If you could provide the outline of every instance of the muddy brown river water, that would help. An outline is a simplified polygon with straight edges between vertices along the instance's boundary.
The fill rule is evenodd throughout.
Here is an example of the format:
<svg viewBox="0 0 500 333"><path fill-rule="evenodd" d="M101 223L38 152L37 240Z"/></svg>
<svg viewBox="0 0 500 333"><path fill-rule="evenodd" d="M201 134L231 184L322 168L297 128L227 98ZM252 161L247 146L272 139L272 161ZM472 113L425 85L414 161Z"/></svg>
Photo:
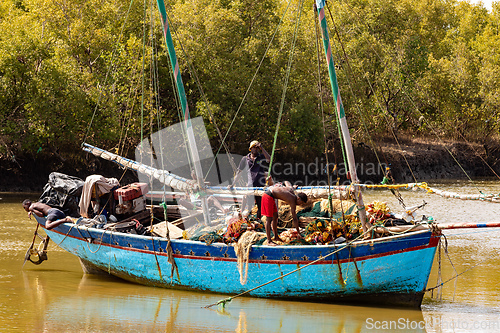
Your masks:
<svg viewBox="0 0 500 333"><path fill-rule="evenodd" d="M154 288L133 284L116 279L83 274L77 258L61 250L53 242L49 246L49 260L36 267L28 261L23 269L24 255L31 242L35 225L34 220L29 220L20 203L26 198L37 199L38 194L16 194L0 193L0 332L306 332L500 332L500 228L452 230L445 231L449 258L443 250L441 256L441 279L446 281L461 273L459 277L445 284L440 299L436 292L426 294L421 310L369 307L268 300L242 297L235 299L223 309L206 309L202 307L224 298L220 295ZM446 199L421 192L401 191L407 206L421 204L424 200L428 203L420 213L433 216L438 223L473 221L477 222L500 221L500 204ZM430 183L435 187L461 193L478 193L478 189L466 181L449 181L445 183ZM366 204L381 196L393 211L398 212L401 208L392 193L379 191L366 191L364 195ZM477 187L485 193L500 193L500 181L476 181ZM438 256L436 256L428 287L435 286L438 280Z"/></svg>

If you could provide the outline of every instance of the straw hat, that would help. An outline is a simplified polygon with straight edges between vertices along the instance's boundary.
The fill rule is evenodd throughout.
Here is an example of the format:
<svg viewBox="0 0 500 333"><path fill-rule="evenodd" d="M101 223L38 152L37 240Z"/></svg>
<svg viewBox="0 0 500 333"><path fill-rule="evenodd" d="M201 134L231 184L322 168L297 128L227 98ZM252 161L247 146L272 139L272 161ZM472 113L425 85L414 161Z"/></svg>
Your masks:
<svg viewBox="0 0 500 333"><path fill-rule="evenodd" d="M252 147L260 143L258 142L260 141L255 140L251 142L249 148L250 151Z"/></svg>

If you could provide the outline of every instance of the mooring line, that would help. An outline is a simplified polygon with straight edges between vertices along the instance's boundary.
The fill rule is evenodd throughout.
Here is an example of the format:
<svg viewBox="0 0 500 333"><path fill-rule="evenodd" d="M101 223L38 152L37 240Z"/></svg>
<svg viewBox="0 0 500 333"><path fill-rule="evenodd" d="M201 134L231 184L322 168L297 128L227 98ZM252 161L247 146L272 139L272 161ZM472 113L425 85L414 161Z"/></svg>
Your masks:
<svg viewBox="0 0 500 333"><path fill-rule="evenodd" d="M244 295L250 292L260 288L271 283L281 279L289 275L301 270L326 258L350 246L354 242L361 238L370 232L375 227L372 227L364 233L359 236L342 247L324 256L322 256L315 260L305 265L285 274L265 283L255 287L251 289L231 297L224 299L212 304L202 307L205 308L209 308L216 305L222 305L223 309L227 303L228 303L233 299Z"/></svg>

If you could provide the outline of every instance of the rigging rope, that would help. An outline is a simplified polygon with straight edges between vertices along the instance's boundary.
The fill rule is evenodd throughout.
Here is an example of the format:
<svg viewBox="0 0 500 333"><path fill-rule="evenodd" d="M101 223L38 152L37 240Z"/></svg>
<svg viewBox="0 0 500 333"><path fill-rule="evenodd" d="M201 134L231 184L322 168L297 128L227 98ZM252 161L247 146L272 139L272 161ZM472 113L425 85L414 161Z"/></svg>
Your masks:
<svg viewBox="0 0 500 333"><path fill-rule="evenodd" d="M480 193L481 191L477 187L474 182L459 162L451 151L447 149L442 140L433 127L425 118L423 118L426 123L443 145L448 153L455 161L462 171L475 186ZM349 8L351 13L352 11L358 20L359 25L366 25L364 19L360 18L356 10L348 2L344 2ZM412 98L407 94L405 90L400 87L400 89L405 96L406 96L413 106L418 113L423 117L423 115ZM367 82L369 85L374 97L379 105L380 109L384 110L381 104L376 95L371 83L367 78ZM417 182L417 180L405 156L406 155L402 155L409 170L415 182ZM377 51L373 46L373 44L369 44L373 52L378 58L382 62L383 60ZM390 128L391 132L394 137L399 148L401 149L401 146L392 128ZM387 119L385 113L382 113L385 118ZM488 167L490 165L483 160ZM496 173L497 178L500 178ZM370 29L369 25L367 29ZM417 84L417 89L419 89Z"/></svg>
<svg viewBox="0 0 500 333"><path fill-rule="evenodd" d="M348 165L346 154L345 146L342 133L341 134L341 130L339 116L335 111L335 116L337 128L338 136L341 147L341 151L344 165L347 167ZM318 24L319 25L318 13L316 9L314 9L315 20L316 38L316 43L318 62L318 72L320 72L320 60L321 58L319 54L320 52L319 41L320 37ZM339 185L340 179L337 172L337 186ZM321 98L321 100L322 116L323 114L323 102ZM335 171L337 168L337 163L335 163ZM329 170L329 166L327 162L327 167ZM333 142L333 147L335 145ZM329 198L330 196L332 194L329 194ZM330 181L329 186L330 188Z"/></svg>
<svg viewBox="0 0 500 333"><path fill-rule="evenodd" d="M327 2L326 7L329 13L331 21L332 21L336 36L343 53L343 58L347 66L346 75L348 71L349 72L353 80L357 83L356 77L350 65L350 62L339 34L338 29L332 14L330 10L329 4ZM359 106L359 103L355 103L357 112L365 129L365 131L372 146L376 146L375 145L369 131L365 121L364 116ZM380 159L376 150L372 149L375 155L382 172L384 171ZM355 98L355 94L352 86L349 80L347 80L347 84L350 90L352 96ZM340 67L344 70L344 65Z"/></svg>
<svg viewBox="0 0 500 333"><path fill-rule="evenodd" d="M153 3L151 0L150 13L150 23L151 55L151 61L150 76L151 88L154 93L150 95L151 101L150 100L151 106L149 114L150 126L151 132L153 129L154 111L158 109L157 116L157 122L159 126L159 99L158 101L159 90L157 72L157 64L156 60L157 52L156 44L153 35L154 18L155 18L153 7ZM151 233L151 240L152 248L160 280L163 280L162 273L155 245L154 235ZM153 230L154 214L154 208L150 207L150 230ZM151 143L150 166L154 165L153 145ZM153 188L153 177L149 177L149 185L152 190ZM164 211L165 221L167 221L167 212L165 207ZM172 265L172 272L171 277L172 279L175 262ZM167 243L167 254L169 254L169 243ZM162 154L161 150L155 154L157 156ZM168 230L167 226L167 239L170 241ZM170 255L167 260L170 262ZM141 145L143 141L141 136ZM151 197L151 205L153 200ZM162 245L159 243L160 249ZM163 158L161 162L163 164ZM161 134L160 139L161 141Z"/></svg>
<svg viewBox="0 0 500 333"><path fill-rule="evenodd" d="M268 175L271 176L272 167L276 148L277 139L279 131L281 119L283 112L285 98L288 86L289 78L291 72L291 68L295 51L295 47L297 39L298 31L300 24L301 15L302 11L303 0L300 0L298 5L297 12L297 18L294 30L293 40L288 62L287 67L285 79L279 111L272 149L268 170Z"/></svg>
<svg viewBox="0 0 500 333"><path fill-rule="evenodd" d="M219 154L222 147L222 143L226 141L227 136L228 136L233 125L242 107L259 71L273 42L275 37L292 1L293 0L289 0L286 8L280 20L264 53L255 72L238 108L228 128L220 146L215 156L215 157L210 166L209 169L211 169L216 159Z"/></svg>
<svg viewBox="0 0 500 333"><path fill-rule="evenodd" d="M478 191L478 192L482 193L480 189L478 188L476 184L465 170L458 160L456 158L452 152L447 148L444 142L437 132L433 127L427 120L420 111L416 105L412 98L403 91L403 92L414 106L416 111L418 112L427 125L438 139L441 143L444 148L458 165L462 171L473 185Z"/></svg>
<svg viewBox="0 0 500 333"><path fill-rule="evenodd" d="M143 25L143 42L142 67L142 71L141 99L141 126L140 133L141 147L142 149L142 144L144 137L144 94L145 78L144 80L145 75L144 71L145 67L146 49L146 20L144 20ZM144 0L144 17L146 17L147 6L147 0Z"/></svg>
<svg viewBox="0 0 500 333"><path fill-rule="evenodd" d="M354 73L350 64L349 58L346 52L336 24L330 9L329 5L327 3L327 8L335 30L335 34L339 42L346 65L346 75L348 71L349 72L353 80L357 83L356 77ZM356 109L372 147L375 147L375 144L370 133L366 124L365 118L359 106L359 103L356 103ZM382 173L385 173L384 182L386 178L390 173L389 164L381 149L385 161L387 166L385 172L379 157L376 149L372 149L375 155ZM404 201L400 193L397 189L391 189L391 193L395 196L404 209L406 208ZM355 93L350 81L347 81L351 94L355 99ZM389 178L394 184L394 180L391 175ZM413 173L410 167L410 171Z"/></svg>
<svg viewBox="0 0 500 333"><path fill-rule="evenodd" d="M330 210L333 211L332 195L331 188L331 182L330 165L328 155L328 144L327 135L325 114L324 110L323 95L321 75L321 64L320 39L319 26L318 28L319 21L317 15L317 10L313 9L315 20L315 30L316 36L315 41L316 49L316 53L318 68L318 92L321 112L323 129L323 134L325 149L326 166L328 185L328 198ZM342 220L343 224L345 222L344 209L342 203L342 196L339 190L339 197L341 201ZM332 216L329 217L332 233L334 229ZM339 179L337 179L337 184L338 186ZM334 148L334 142L333 144L333 150ZM335 167L336 169L336 162ZM335 159L335 153L334 156Z"/></svg>
<svg viewBox="0 0 500 333"><path fill-rule="evenodd" d="M114 55L116 54L118 47L120 41L123 36L123 34L128 17L131 11L132 5L135 0L131 0L122 26L116 42L112 54L111 59L114 59ZM97 102L86 132L83 141L84 144L87 139L98 109L100 105L101 99L103 95L102 89L99 94ZM115 63L111 62L106 73L103 83L103 86L105 86L112 68L113 68Z"/></svg>
<svg viewBox="0 0 500 333"><path fill-rule="evenodd" d="M167 66L170 75L172 87L173 94L175 97L176 107L178 115L179 122L185 121L182 110L181 101L181 97L177 88L176 83L175 74L172 69L171 66ZM169 28L173 31L177 38L181 46L183 53L187 58L187 54L183 48L174 26L165 8L165 13ZM192 170L194 162L190 153L190 149L189 145L184 145L184 148L189 165ZM186 130L185 126L180 126L183 142L188 142ZM165 51L170 58L169 52L168 54L168 47ZM162 153L162 166L164 157ZM163 146L160 147L161 151L163 152ZM161 168L165 171L164 167ZM161 135L158 136L161 137Z"/></svg>
<svg viewBox="0 0 500 333"><path fill-rule="evenodd" d="M221 147L225 147L224 148L229 158L228 159L233 170L235 173L237 168L227 145L223 139L222 134L219 128L215 117L211 109L196 71L192 65L190 58L183 45L181 39L180 39L174 26L171 25L172 30L178 41L181 49L183 53L186 58L186 64L187 62L189 72L192 74L195 80L201 96L204 102L210 118L213 123L221 141ZM206 173L204 180L206 180L206 178L210 172L213 162L212 164ZM214 162L218 155L218 154L214 158Z"/></svg>
<svg viewBox="0 0 500 333"><path fill-rule="evenodd" d="M477 157L478 156L485 164L500 181L500 177L495 171L489 164L477 151L477 150L472 147L472 144L469 143L460 131L458 133L462 138L473 150Z"/></svg>
<svg viewBox="0 0 500 333"><path fill-rule="evenodd" d="M366 80L368 84L376 102L379 106L380 110L385 111L389 111L383 107L382 104L378 98L372 85L368 78ZM402 155L403 158L415 182L417 182L417 180L409 163L405 155ZM400 149L401 150L402 150L401 146L393 128L389 125L389 129L397 144ZM382 62L381 58L371 44L370 45L373 51L379 58ZM388 119L387 121L387 116L384 111L382 114L386 121L388 125L389 123ZM330 15L333 21L333 17L328 6L327 7ZM353 10L356 16L358 14ZM347 62L347 57L346 60Z"/></svg>
<svg viewBox="0 0 500 333"><path fill-rule="evenodd" d="M158 80L159 76L157 58L158 50L156 42L153 48L155 69L155 90L156 102L157 122L157 126L158 130L161 130L161 118L160 109L161 111L160 103L159 84ZM156 155L160 160L161 170L165 170L165 159L163 147L164 147L163 136L159 134L158 138L160 150L156 151ZM180 105L177 94L174 93L176 105L179 117L180 117ZM166 186L162 186L162 202L166 202ZM169 70L172 86L174 92L176 91L172 71ZM152 11L152 24L155 19L157 11ZM167 212L165 212L165 221L168 221L167 217ZM151 203L153 202L153 198L151 198ZM155 43L156 40L152 38ZM153 32L153 29L150 30ZM153 180L150 181L153 182Z"/></svg>

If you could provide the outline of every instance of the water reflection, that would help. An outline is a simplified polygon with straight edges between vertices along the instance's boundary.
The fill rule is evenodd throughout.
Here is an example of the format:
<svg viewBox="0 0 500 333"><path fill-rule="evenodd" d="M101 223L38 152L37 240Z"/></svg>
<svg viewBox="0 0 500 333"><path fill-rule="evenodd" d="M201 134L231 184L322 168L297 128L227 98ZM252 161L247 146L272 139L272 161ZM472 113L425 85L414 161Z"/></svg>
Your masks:
<svg viewBox="0 0 500 333"><path fill-rule="evenodd" d="M94 276L84 275L76 286L75 293L61 292L57 297L46 297L45 292L49 286L42 285L50 281L27 277L30 285L36 286L38 293L36 300L41 306L40 327L48 331L79 331L88 330L111 331L156 331L177 332L181 331L198 332L214 331L219 332L330 332L334 331L361 332L370 331L386 322L394 322L401 326L405 323L422 323L424 319L421 311L374 308L309 303L289 302L247 298L235 299L224 308L206 309L202 307L220 300L224 296L144 287Z"/></svg>
<svg viewBox="0 0 500 333"><path fill-rule="evenodd" d="M444 282L456 275L474 267L443 287L441 300L432 299L430 292L425 295L422 311L277 301L251 298L236 298L224 308L203 309L226 296L146 287L115 279L83 275L77 258L57 248L52 242L49 246L49 260L38 267L28 262L22 270L24 255L33 237L34 221L29 221L20 204L26 195L11 197L3 195L0 204L0 325L4 331L46 332L135 332L139 331L192 332L370 332L423 332L500 332L500 260L498 253L500 246L500 229L446 230L448 256L443 248L441 255L441 275ZM438 222L499 221L500 204L451 200L416 192L402 192L407 207L428 202L422 213L432 215ZM381 196L393 210L401 209L396 198L389 192L373 191L365 194L367 203ZM463 193L473 193L478 190L463 182L452 182L433 186ZM485 193L500 193L500 186L496 181L479 184ZM428 287L435 286L438 280L439 261L436 257Z"/></svg>

